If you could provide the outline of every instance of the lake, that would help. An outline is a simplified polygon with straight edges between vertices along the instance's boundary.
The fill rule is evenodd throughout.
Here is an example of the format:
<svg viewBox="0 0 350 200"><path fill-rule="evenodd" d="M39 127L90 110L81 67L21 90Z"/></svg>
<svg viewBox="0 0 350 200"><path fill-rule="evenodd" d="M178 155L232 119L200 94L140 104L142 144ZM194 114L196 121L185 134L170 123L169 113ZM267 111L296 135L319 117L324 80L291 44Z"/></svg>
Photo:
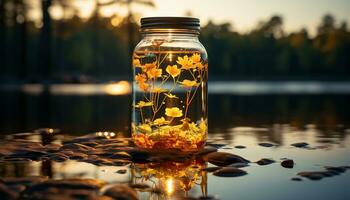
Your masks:
<svg viewBox="0 0 350 200"><path fill-rule="evenodd" d="M46 175L53 179L60 179L74 177L100 179L110 184L123 183L140 183L165 188L166 196L137 188L139 199L168 199L185 196L191 197L208 196L219 199L345 199L349 198L350 171L314 180L297 175L301 172L323 171L328 166L350 166L350 83L298 82L214 82L209 89L209 143L219 148L219 152L233 153L251 161L249 165L242 168L247 174L243 176L233 177L221 177L201 169L215 166L201 159L174 163L170 162L147 164L133 163L121 166L106 166L72 160L62 162L50 161L11 162L0 162L0 177L20 177ZM75 137L92 133L115 137L128 137L130 119L130 85L126 82L117 82L112 84L60 85L4 85L0 87L1 108L0 125L1 138L10 140L14 138L19 138L31 141L60 144ZM46 127L60 129L46 141L37 129ZM287 159L292 159L295 164L292 168L283 167L280 163ZM272 164L260 165L254 162L264 158L274 160ZM308 145L300 147L291 146L291 144L304 142ZM266 143L273 146L267 147L258 143ZM187 182L178 174L185 174Z"/></svg>

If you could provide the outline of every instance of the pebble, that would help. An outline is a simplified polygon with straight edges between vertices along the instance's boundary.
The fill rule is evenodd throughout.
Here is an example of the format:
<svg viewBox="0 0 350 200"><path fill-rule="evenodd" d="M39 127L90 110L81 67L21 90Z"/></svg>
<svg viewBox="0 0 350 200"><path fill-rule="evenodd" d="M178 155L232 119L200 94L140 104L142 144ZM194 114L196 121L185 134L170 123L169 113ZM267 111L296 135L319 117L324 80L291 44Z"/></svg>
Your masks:
<svg viewBox="0 0 350 200"><path fill-rule="evenodd" d="M283 160L281 163L281 166L285 168L293 168L294 166L294 161L290 159L285 159L287 160Z"/></svg>
<svg viewBox="0 0 350 200"><path fill-rule="evenodd" d="M302 179L298 177L294 177L292 178L291 179L291 180L296 181L302 181Z"/></svg>
<svg viewBox="0 0 350 200"><path fill-rule="evenodd" d="M210 153L204 157L205 160L217 166L225 166L236 163L249 163L249 161L245 159L244 158L234 154L223 152L212 152L214 153Z"/></svg>
<svg viewBox="0 0 350 200"><path fill-rule="evenodd" d="M246 146L240 145L236 145L235 148L239 149L243 149L247 147Z"/></svg>
<svg viewBox="0 0 350 200"><path fill-rule="evenodd" d="M233 167L224 167L222 168L217 170L213 172L213 175L221 177L236 177L246 175L247 173L246 171Z"/></svg>
<svg viewBox="0 0 350 200"><path fill-rule="evenodd" d="M258 165L267 165L271 164L275 162L274 160L267 158L263 158L256 162Z"/></svg>

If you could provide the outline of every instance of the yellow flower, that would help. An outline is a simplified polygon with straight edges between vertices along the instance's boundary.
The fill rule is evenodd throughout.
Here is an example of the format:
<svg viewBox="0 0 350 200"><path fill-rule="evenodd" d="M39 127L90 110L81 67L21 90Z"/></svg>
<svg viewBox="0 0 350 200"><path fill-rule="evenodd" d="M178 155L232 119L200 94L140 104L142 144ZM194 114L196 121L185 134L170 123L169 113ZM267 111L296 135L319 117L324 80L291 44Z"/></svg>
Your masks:
<svg viewBox="0 0 350 200"><path fill-rule="evenodd" d="M133 66L136 67L141 67L141 64L139 59L133 59Z"/></svg>
<svg viewBox="0 0 350 200"><path fill-rule="evenodd" d="M203 64L199 62L200 63L196 63L195 66L199 69L197 70L201 70L205 67L204 66Z"/></svg>
<svg viewBox="0 0 350 200"><path fill-rule="evenodd" d="M146 63L146 64L142 66L142 70L145 72L147 72L151 70L151 69L155 69L156 67L156 62L151 62L153 63Z"/></svg>
<svg viewBox="0 0 350 200"><path fill-rule="evenodd" d="M147 124L142 124L138 126L138 127L141 132L152 132L152 131L151 127Z"/></svg>
<svg viewBox="0 0 350 200"><path fill-rule="evenodd" d="M193 61L190 59L189 58L186 54L182 59L182 57L178 57L177 63L181 65L182 67L182 69L188 70L195 67L193 64Z"/></svg>
<svg viewBox="0 0 350 200"><path fill-rule="evenodd" d="M184 80L181 82L179 82L183 85L182 86L186 88L190 88L198 85L199 84L195 81L191 81L186 79Z"/></svg>
<svg viewBox="0 0 350 200"><path fill-rule="evenodd" d="M195 53L195 55L194 53L191 57L191 60L195 63L200 63L201 58L200 54Z"/></svg>
<svg viewBox="0 0 350 200"><path fill-rule="evenodd" d="M199 124L199 127L202 133L206 133L207 131L207 126L205 122L204 121L200 121L202 122Z"/></svg>
<svg viewBox="0 0 350 200"><path fill-rule="evenodd" d="M181 109L180 111L180 109L176 107L171 107L173 108L166 108L165 111L165 115L166 115L170 117L181 117L183 114Z"/></svg>
<svg viewBox="0 0 350 200"><path fill-rule="evenodd" d="M155 119L153 123L153 124L158 126L163 125L169 123L169 121L166 121L164 117L160 117L160 118Z"/></svg>
<svg viewBox="0 0 350 200"><path fill-rule="evenodd" d="M148 83L140 82L139 84L138 82L138 86L141 90L145 91L149 91L148 90L150 86Z"/></svg>
<svg viewBox="0 0 350 200"><path fill-rule="evenodd" d="M162 69L153 68L148 71L147 72L147 76L152 79L153 78L161 77L162 71Z"/></svg>
<svg viewBox="0 0 350 200"><path fill-rule="evenodd" d="M138 83L144 83L147 79L147 77L143 74L137 74L135 77L135 81Z"/></svg>
<svg viewBox="0 0 350 200"><path fill-rule="evenodd" d="M153 93L157 93L166 92L167 90L160 87L155 87L150 91Z"/></svg>
<svg viewBox="0 0 350 200"><path fill-rule="evenodd" d="M168 65L166 69L166 73L167 71L172 77L176 77L181 73L181 69L178 68L177 65L172 65L174 66Z"/></svg>
<svg viewBox="0 0 350 200"><path fill-rule="evenodd" d="M177 99L179 98L175 95L168 93L170 94L163 94L169 98L177 98Z"/></svg>
<svg viewBox="0 0 350 200"><path fill-rule="evenodd" d="M152 106L153 104L153 102L148 102L140 101L139 103L134 106L134 107L139 108L145 107L148 106Z"/></svg>

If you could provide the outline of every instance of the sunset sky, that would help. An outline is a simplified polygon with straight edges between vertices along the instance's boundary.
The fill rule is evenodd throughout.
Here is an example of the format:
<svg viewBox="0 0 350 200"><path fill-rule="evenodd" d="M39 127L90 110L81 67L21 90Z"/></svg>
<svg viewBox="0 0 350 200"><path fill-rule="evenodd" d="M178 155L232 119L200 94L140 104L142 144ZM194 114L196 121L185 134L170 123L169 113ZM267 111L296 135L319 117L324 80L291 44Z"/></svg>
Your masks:
<svg viewBox="0 0 350 200"><path fill-rule="evenodd" d="M350 21L350 0L284 0L175 0L155 0L157 7L154 9L143 9L144 16L165 16L169 15L174 16L181 16L187 11L191 11L192 15L200 18L205 23L210 19L216 22L232 22L234 29L241 31L248 31L258 23L258 21L266 19L274 14L278 14L284 17L285 27L286 31L291 31L298 30L302 27L307 27L311 32L315 32L315 27L319 24L321 17L326 13L331 13L336 16L338 20L346 20L349 25Z"/></svg>

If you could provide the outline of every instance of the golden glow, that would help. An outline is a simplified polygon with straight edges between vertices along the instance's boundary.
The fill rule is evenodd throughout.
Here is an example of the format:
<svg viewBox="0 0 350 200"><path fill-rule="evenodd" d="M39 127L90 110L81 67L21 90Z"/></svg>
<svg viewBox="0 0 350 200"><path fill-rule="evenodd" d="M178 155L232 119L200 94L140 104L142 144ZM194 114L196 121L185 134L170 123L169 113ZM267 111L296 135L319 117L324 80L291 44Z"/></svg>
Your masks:
<svg viewBox="0 0 350 200"><path fill-rule="evenodd" d="M174 192L174 182L172 178L168 178L165 182L165 189L167 194L170 195Z"/></svg>
<svg viewBox="0 0 350 200"><path fill-rule="evenodd" d="M49 13L51 17L55 20L59 20L63 18L64 16L64 11L62 7L58 5L54 5L49 8Z"/></svg>
<svg viewBox="0 0 350 200"><path fill-rule="evenodd" d="M111 20L111 25L115 27L116 27L122 22L122 18L120 17L115 16L115 18L114 16Z"/></svg>
<svg viewBox="0 0 350 200"><path fill-rule="evenodd" d="M104 91L108 94L113 95L120 95L129 94L131 91L131 86L129 82L125 81L120 81L118 82L109 84L104 87Z"/></svg>

